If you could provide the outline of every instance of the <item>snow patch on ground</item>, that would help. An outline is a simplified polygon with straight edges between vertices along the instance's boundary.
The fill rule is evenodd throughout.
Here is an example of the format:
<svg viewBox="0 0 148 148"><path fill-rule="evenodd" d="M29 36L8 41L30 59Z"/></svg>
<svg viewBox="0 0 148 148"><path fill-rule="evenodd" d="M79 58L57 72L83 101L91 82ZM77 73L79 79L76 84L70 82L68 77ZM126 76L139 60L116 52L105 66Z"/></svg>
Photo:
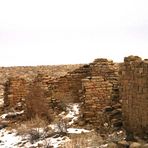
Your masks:
<svg viewBox="0 0 148 148"><path fill-rule="evenodd" d="M75 128L69 128L67 129L68 133L73 133L77 134L91 132L88 130Z"/></svg>
<svg viewBox="0 0 148 148"><path fill-rule="evenodd" d="M59 146L60 145L64 143L69 141L69 138L65 136L66 137L59 137L55 138L53 137L47 138L43 140L40 140L36 142L33 144L32 144L29 142L27 142L24 146L27 148L31 147L32 146L37 147L39 145L48 146L46 145L51 146L53 146L53 148L58 148Z"/></svg>
<svg viewBox="0 0 148 148"><path fill-rule="evenodd" d="M75 103L73 104L69 104L67 108L68 113L64 118L64 119L68 118L72 120L68 123L68 125L72 125L74 122L75 121L79 118L78 117L79 113L80 105L79 103Z"/></svg>
<svg viewBox="0 0 148 148"><path fill-rule="evenodd" d="M3 120L4 119L8 116L13 116L14 115L15 116L20 115L24 113L23 109L22 111L18 112L11 112L4 114L0 116Z"/></svg>
<svg viewBox="0 0 148 148"><path fill-rule="evenodd" d="M32 146L37 147L39 144L44 146L47 145L55 147L53 148L58 148L59 145L64 143L65 142L69 141L69 138L67 137L55 137L57 138L52 137L41 140L40 139L36 142L33 144L30 143L28 139L28 135L25 136L27 137L19 136L18 136L16 131L15 130L9 131L5 129L2 129L0 132L0 147L3 148L13 148L24 147L28 148Z"/></svg>
<svg viewBox="0 0 148 148"><path fill-rule="evenodd" d="M46 138L41 138L36 141L32 144L30 143L29 138L29 134L27 135L21 135L23 136L18 135L16 130L13 130L9 131L5 129L1 129L3 130L0 130L0 147L3 148L12 148L24 147L28 148L32 146L37 147L38 145L42 145L44 146L48 144L50 145L48 146L53 146L54 148L58 148L60 144L62 144L69 141L71 140L66 136L62 136L54 134L54 136ZM76 103L72 104L69 104L67 108L67 112L69 112L65 115L64 116L65 112L61 113L59 116L63 118L61 119L70 119L68 123L67 123L70 127L71 128L67 128L67 133L73 134L71 133L78 134L87 132L91 132L90 131L83 129L76 128L72 128L72 124L78 119L79 113L80 104ZM24 113L24 111L19 111L21 112L10 112L6 114L1 115L0 117L3 119L7 118L8 115L19 115ZM49 127L51 127L54 131L55 133L58 132L58 125L56 124L50 124ZM42 128L41 129L40 127L39 132L44 132Z"/></svg>
<svg viewBox="0 0 148 148"><path fill-rule="evenodd" d="M13 148L11 147L16 148L18 148L17 144L22 140L22 137L21 136L17 136L16 133L16 131L15 130L11 131L7 131L6 129L2 129L1 131L0 129L0 139L1 143L0 141L0 147L3 148Z"/></svg>

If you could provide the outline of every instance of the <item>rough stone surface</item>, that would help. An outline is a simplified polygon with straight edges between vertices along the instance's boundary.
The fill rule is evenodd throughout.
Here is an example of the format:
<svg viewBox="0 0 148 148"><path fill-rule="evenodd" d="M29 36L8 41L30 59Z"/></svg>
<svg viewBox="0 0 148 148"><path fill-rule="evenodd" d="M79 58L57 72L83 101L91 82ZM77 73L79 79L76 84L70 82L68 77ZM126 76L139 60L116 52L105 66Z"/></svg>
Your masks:
<svg viewBox="0 0 148 148"><path fill-rule="evenodd" d="M96 113L103 110L107 106L111 107L110 117L112 120L114 125L120 124L118 120L115 121L114 119L117 119L117 111L119 107L113 107L119 103L119 99L118 68L119 65L105 59L96 59L93 63L82 65L72 65L54 66L22 67L16 67L0 68L1 73L1 77L3 76L4 80L3 84L5 85L4 89L0 89L3 93L2 92L2 97L4 97L5 107L10 108L16 108L21 110L21 106L18 106L19 103L24 104L24 101L28 93L29 87L32 83L35 78L38 77L38 82L45 93L45 99L47 99L49 105L49 109L51 114L58 110L60 111L64 106L65 103L78 102L83 102L82 109L82 116L84 116L87 121L89 120L92 124L97 124L100 116Z"/></svg>
<svg viewBox="0 0 148 148"><path fill-rule="evenodd" d="M127 141L123 140L121 141L119 141L117 145L118 145L119 148L128 148L129 147L129 143Z"/></svg>
<svg viewBox="0 0 148 148"><path fill-rule="evenodd" d="M5 107L11 107L9 108L17 106L17 103L19 103L23 101L23 98L24 100L26 96L28 91L28 84L26 80L22 78L14 77L12 78L8 78L8 80L5 86L5 97L4 99L5 103Z"/></svg>
<svg viewBox="0 0 148 148"><path fill-rule="evenodd" d="M39 77L38 82L42 88L45 92L45 99L47 99L48 105L52 116L56 110L60 110L65 107L64 103L68 103L77 102L82 103L81 110L81 114L84 120L96 126L98 125L100 112L104 112L107 113L110 120L113 125L117 127L121 127L124 119L124 126L128 134L129 133L133 133L141 136L148 135L148 60L143 60L136 56L132 56L124 58L124 63L118 64L114 63L106 59L97 59L92 63L86 65L82 64L78 65L63 65L57 66L17 67L0 67L0 107L4 107L13 108L17 107L21 110L21 105L25 99L26 95L28 94L29 86L33 81L37 77ZM122 113L124 118L122 120Z"/></svg>
<svg viewBox="0 0 148 148"><path fill-rule="evenodd" d="M82 82L84 91L83 106L82 105L83 111L83 116L84 120L85 120L90 123L96 124L97 127L97 122L100 122L100 116L98 115L99 111L102 111L106 106L111 105L111 100L112 88L112 84L107 81L105 81L103 77L99 76L88 78L83 79Z"/></svg>
<svg viewBox="0 0 148 148"><path fill-rule="evenodd" d="M133 142L132 145L131 143L129 148L141 148L142 146L143 145L137 142Z"/></svg>
<svg viewBox="0 0 148 148"><path fill-rule="evenodd" d="M119 65L118 64L114 64L113 62L106 59L97 59L92 63L90 64L91 74L90 76L85 78L86 79L82 79L82 90L83 94L81 99L83 103L82 108L82 115L84 119L87 123L91 123L97 126L100 121L100 112L103 112L107 106L112 110L106 112L108 113L110 119L117 119L117 115L116 118L111 112L116 110L119 107L114 108L113 106L117 104L121 104L119 102L119 85L118 81L119 77L118 72ZM114 125L116 124L118 123L114 123ZM118 117L119 118L122 116Z"/></svg>
<svg viewBox="0 0 148 148"><path fill-rule="evenodd" d="M122 107L123 113L124 127L126 128L127 132L128 133L126 134L131 133L141 136L148 134L148 60L143 60L142 62L141 58L140 58L136 56L129 56L124 59L124 63L121 65L120 70L120 96L122 100Z"/></svg>

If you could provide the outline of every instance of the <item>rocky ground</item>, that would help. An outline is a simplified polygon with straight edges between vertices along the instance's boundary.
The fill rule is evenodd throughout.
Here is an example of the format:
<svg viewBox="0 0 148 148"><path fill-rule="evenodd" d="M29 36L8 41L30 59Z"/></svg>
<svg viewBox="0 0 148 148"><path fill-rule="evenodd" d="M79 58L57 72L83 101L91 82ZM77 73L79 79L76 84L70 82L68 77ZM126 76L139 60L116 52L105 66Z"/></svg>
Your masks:
<svg viewBox="0 0 148 148"><path fill-rule="evenodd" d="M23 111L17 112L10 112L6 114L1 115L0 130L0 147L3 148L37 148L35 147L47 148L82 148L129 148L127 147L134 148L148 148L148 143L145 142L139 139L136 139L138 140L134 142L128 141L128 143L125 139L126 136L124 130L122 130L110 133L107 134L102 136L94 131L95 130L87 130L81 127L81 128L76 124L79 117L79 110L80 104L74 103L76 104L69 104L67 107L67 111L65 112L60 113L55 120L55 121L50 124L50 125L42 123L41 126L31 126L32 123L35 124L41 123L38 118L35 122L29 123L22 123L18 125L18 124L12 126L11 127L9 123L12 116L13 117L18 116L23 114Z"/></svg>
<svg viewBox="0 0 148 148"><path fill-rule="evenodd" d="M21 131L16 129L13 129L13 127L9 127L8 122L9 124L9 118L14 116L18 116L21 114L23 114L23 111L19 112L10 112L6 114L1 115L0 135L0 147L3 148L10 148L15 147L13 148L24 147L28 148L39 147L53 147L55 148L60 146L61 144L70 140L68 136L70 134L78 134L87 132L91 132L90 131L84 129L74 128L72 126L75 120L77 120L79 113L79 104L69 104L67 108L67 112L62 112L57 119L57 121L55 121L51 124L50 125L46 125L46 127L30 129L30 132L32 133L18 133ZM25 128L22 126L27 126L22 124L21 127L25 132Z"/></svg>

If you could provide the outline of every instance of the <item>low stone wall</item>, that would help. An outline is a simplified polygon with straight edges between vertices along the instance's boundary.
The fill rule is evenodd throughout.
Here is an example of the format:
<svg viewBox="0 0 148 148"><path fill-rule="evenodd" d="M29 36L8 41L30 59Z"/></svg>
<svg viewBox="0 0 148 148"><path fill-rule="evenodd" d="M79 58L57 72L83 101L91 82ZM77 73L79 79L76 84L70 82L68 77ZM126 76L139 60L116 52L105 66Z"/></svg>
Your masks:
<svg viewBox="0 0 148 148"><path fill-rule="evenodd" d="M21 78L20 78L12 77L14 78L9 78L5 85L5 96L4 100L5 102L5 106L4 104L5 108L7 108L16 107L17 105L17 103L19 103L23 101L24 99L25 101L25 98L28 92L28 84L29 84L25 79Z"/></svg>
<svg viewBox="0 0 148 148"><path fill-rule="evenodd" d="M31 79L27 77L21 76L17 77L12 77L8 78L5 89L5 107L11 108L16 106L16 104L22 101L22 98L24 101L27 95L30 90L29 86L35 81L36 79L38 84L44 92L45 94L45 99L47 99L49 104L49 107L54 109L58 107L61 102L66 103L79 102L80 92L82 86L81 79L86 77L90 75L90 72L89 65L83 65L85 66L80 66L79 68L69 72L64 76L53 77L47 74L39 74L35 77L32 77Z"/></svg>
<svg viewBox="0 0 148 148"><path fill-rule="evenodd" d="M51 86L50 84L52 91L52 96L54 99L61 100L68 103L69 101L69 103L76 102L80 102L80 92L82 88L82 84L81 79L82 79L90 75L90 72L89 65L85 65L77 69L72 72L70 72L66 75L55 80L54 83L53 82Z"/></svg>
<svg viewBox="0 0 148 148"><path fill-rule="evenodd" d="M121 89L120 90L120 94L122 101L123 118L124 124L125 129L126 127L127 132L133 133L142 136L146 134L148 135L148 60L142 60L141 58L134 56L129 56L124 59L124 62L120 68L120 80L121 86L120 84Z"/></svg>
<svg viewBox="0 0 148 148"><path fill-rule="evenodd" d="M48 84L47 82L54 78L55 79L64 76L69 72L71 72L78 68L82 66L82 64L78 64L72 65L68 64L70 65L59 65L35 66L24 66L4 67L0 67L0 107L2 108L8 106L8 107L13 106L18 102L20 101L20 98L24 98L26 96L27 92L26 87L28 87L29 86L24 87L24 91L22 88L19 89L20 86L24 84L25 85L29 85L39 74L44 75L44 78L46 82L43 82L42 86L44 89L48 89ZM22 82L25 81L27 82ZM26 83L28 84L25 84Z"/></svg>
<svg viewBox="0 0 148 148"><path fill-rule="evenodd" d="M0 107L1 109L4 105L4 101L5 91L5 85L4 84L0 84Z"/></svg>

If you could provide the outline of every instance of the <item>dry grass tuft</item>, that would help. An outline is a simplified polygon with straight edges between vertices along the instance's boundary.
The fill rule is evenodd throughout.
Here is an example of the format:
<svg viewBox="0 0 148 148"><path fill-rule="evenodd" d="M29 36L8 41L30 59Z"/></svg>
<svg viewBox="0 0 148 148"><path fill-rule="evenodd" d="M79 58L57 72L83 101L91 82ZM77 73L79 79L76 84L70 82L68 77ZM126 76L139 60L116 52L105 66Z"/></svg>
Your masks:
<svg viewBox="0 0 148 148"><path fill-rule="evenodd" d="M24 135L29 133L32 129L37 129L41 128L45 129L47 126L47 122L46 121L42 119L37 116L36 117L31 119L32 120L25 121L23 124L19 125L16 127L17 131L20 135Z"/></svg>
<svg viewBox="0 0 148 148"><path fill-rule="evenodd" d="M64 143L65 144L61 147L64 148L95 148L102 144L103 144L103 140L102 139L98 134L94 132L89 132L91 133L74 134L70 135L70 139L72 139L68 142Z"/></svg>
<svg viewBox="0 0 148 148"><path fill-rule="evenodd" d="M50 135L52 135L54 131L48 126L47 127L48 123L44 120L42 119L37 116L36 117L28 121L26 121L22 124L16 127L17 133L22 136L26 137L27 136L29 141L33 144L34 142L39 140L40 139L44 139L45 141L46 137L50 137Z"/></svg>

